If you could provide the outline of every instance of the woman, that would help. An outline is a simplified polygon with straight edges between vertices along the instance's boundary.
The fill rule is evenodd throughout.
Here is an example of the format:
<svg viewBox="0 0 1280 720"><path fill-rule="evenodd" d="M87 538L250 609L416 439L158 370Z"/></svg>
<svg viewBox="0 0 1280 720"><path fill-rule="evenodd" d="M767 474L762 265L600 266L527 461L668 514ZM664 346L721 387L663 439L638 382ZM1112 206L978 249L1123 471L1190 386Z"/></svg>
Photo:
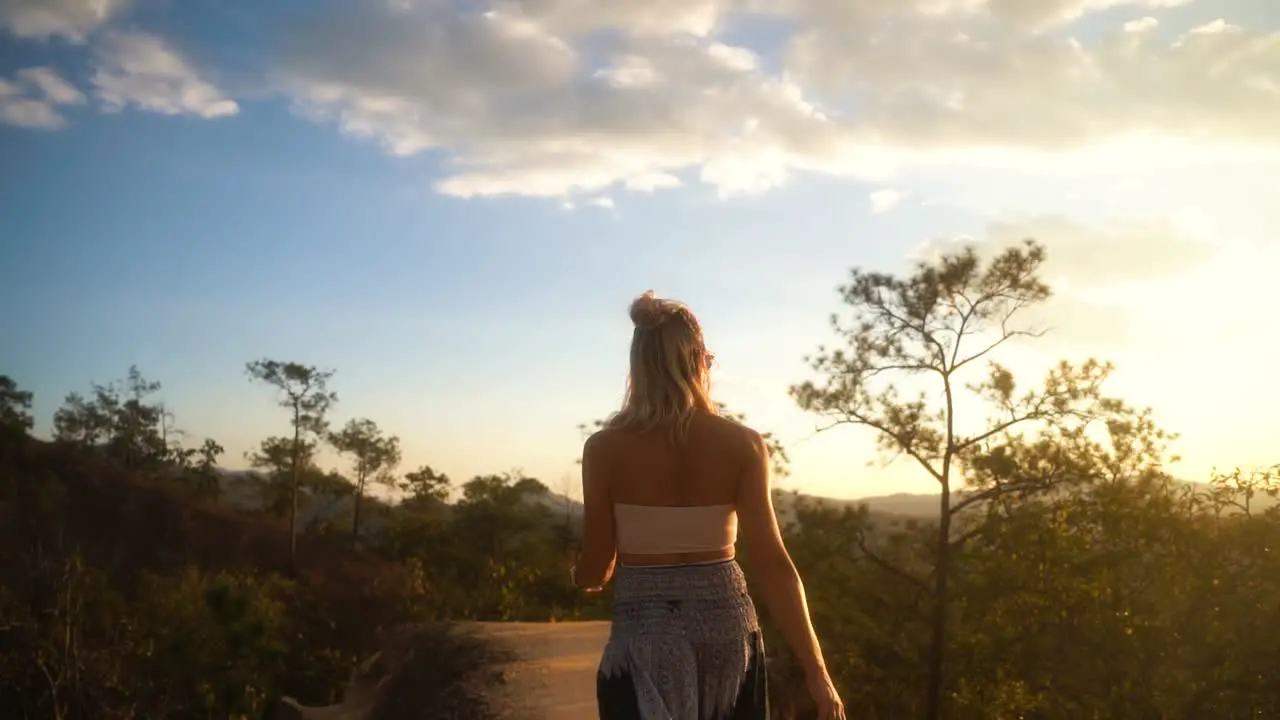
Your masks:
<svg viewBox="0 0 1280 720"><path fill-rule="evenodd" d="M765 655L756 613L734 555L739 526L767 607L804 670L807 686L823 720L844 719L843 706L828 674L809 616L802 584L780 535L771 497L768 451L759 433L719 416L709 396L709 372L713 357L705 348L699 323L685 305L646 293L633 302L629 311L635 325L630 352L630 371L624 407L586 441L583 452L584 548L573 579L583 590L596 591L615 578L612 628L596 680L601 720L767 720Z"/></svg>

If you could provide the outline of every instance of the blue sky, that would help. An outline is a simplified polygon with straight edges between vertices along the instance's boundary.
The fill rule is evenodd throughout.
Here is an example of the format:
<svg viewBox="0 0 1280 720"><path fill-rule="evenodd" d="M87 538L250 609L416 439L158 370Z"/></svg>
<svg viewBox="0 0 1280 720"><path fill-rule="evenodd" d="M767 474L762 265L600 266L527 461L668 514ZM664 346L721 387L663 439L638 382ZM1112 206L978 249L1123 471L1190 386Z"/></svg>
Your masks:
<svg viewBox="0 0 1280 720"><path fill-rule="evenodd" d="M835 289L853 265L899 271L925 241L964 236L989 246L1008 234L1037 234L1063 258L1053 271L1068 291L1053 317L1068 330L1057 344L1021 358L1029 372L1061 354L1102 354L1134 369L1119 387L1154 405L1185 433L1193 475L1223 462L1265 460L1261 440L1196 418L1239 417L1243 406L1172 400L1153 376L1178 377L1166 358L1182 339L1149 321L1190 289L1279 254L1274 201L1280 76L1276 18L1259 2L1200 2L1165 12L1135 3L1063 20L1058 1L1028 20L960 9L940 20L906 4L882 20L905 40L967 34L1026 59L995 78L980 72L986 51L962 42L936 51L887 50L836 21L852 21L839 3L781 2L773 16L745 15L708 1L670 7L720 9L713 25L637 10L575 12L571 0L494 5L496 18L455 22L475 43L416 42L412 34L454 11L439 2L395 17L379 3L350 3L337 30L350 30L351 47L316 53L334 31L333 6L235 4L218 11L155 0L110 5L107 17L86 16L82 0L0 0L0 298L1 368L36 393L38 418L46 424L65 393L123 376L130 363L160 382L182 428L223 442L233 467L260 438L285 430L283 413L243 375L244 362L263 356L334 368L338 421L367 415L403 439L408 467L427 462L457 477L521 467L558 486L582 442L575 426L614 409L624 380L628 300L647 288L685 300L700 314L718 358L719 397L794 445L794 487L840 497L929 488L907 470L870 468L870 438L854 432L812 438L815 421L792 406L785 388L809 376L802 357L829 338L826 316L839 307ZM1228 50L1210 37L1244 33L1255 84L1231 88L1188 72ZM1052 99L1072 36L1100 77L1095 91L1064 84L1077 98ZM1090 252L1129 259L1111 286L1090 287ZM955 103L954 97L993 98L1040 111L1035 120ZM74 89L57 96L31 78L44 67ZM924 87L913 73L932 74L905 124L902 88ZM1110 335L1092 319L1118 311L1136 319ZM637 76L601 73L625 67L645 70L644 96L624 95ZM1158 15L1161 37L1138 42L1136 20ZM1267 383L1262 365L1246 360L1235 376ZM404 23L412 30L379 44L377 34ZM1220 16L1241 27L1198 31ZM1228 334L1243 352L1262 340ZM1180 37L1196 43L1194 59L1176 48Z"/></svg>

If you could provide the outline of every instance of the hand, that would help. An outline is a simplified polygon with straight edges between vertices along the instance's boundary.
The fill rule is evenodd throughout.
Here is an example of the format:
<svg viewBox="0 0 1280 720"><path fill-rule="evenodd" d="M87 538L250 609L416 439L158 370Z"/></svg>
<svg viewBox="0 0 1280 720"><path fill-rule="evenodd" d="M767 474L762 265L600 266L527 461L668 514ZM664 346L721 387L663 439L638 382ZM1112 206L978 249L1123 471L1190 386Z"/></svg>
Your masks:
<svg viewBox="0 0 1280 720"><path fill-rule="evenodd" d="M583 591L587 593L595 593L602 592L604 586L592 587L584 587L578 584L576 576L576 565L570 567L570 574L571 584Z"/></svg>
<svg viewBox="0 0 1280 720"><path fill-rule="evenodd" d="M827 672L824 670L807 678L806 685L815 706L817 720L845 720L845 712L843 703Z"/></svg>

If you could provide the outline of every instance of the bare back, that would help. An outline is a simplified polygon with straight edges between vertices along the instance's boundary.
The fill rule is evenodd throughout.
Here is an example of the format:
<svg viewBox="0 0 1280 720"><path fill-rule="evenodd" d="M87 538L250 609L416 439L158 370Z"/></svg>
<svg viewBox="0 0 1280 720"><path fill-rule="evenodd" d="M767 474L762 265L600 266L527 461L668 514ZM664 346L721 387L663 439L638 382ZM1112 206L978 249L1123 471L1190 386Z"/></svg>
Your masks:
<svg viewBox="0 0 1280 720"><path fill-rule="evenodd" d="M692 420L686 442L673 444L665 427L643 432L620 429L602 430L594 440L598 443L594 461L608 488L610 499L620 512L624 510L638 515L649 509L688 508L691 512L686 522L724 523L724 517L717 518L715 509L720 508L731 517L731 532L736 535L736 508L744 476L753 465L753 450L748 429L734 422L706 413L698 413ZM726 547L688 552L628 553L620 546L617 560L626 565L651 565L705 562L734 558L734 548L731 540ZM666 526L655 522L652 532L661 534ZM707 528L709 533L724 532L722 526ZM646 528L631 529L632 534L647 532ZM691 513L703 513L696 519Z"/></svg>

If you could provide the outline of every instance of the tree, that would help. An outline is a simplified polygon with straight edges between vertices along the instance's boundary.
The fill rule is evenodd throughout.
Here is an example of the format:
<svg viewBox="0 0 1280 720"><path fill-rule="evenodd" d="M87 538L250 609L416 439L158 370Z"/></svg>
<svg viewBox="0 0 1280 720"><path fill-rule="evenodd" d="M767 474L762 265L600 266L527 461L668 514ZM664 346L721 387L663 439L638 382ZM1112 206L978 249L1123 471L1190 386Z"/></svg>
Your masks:
<svg viewBox="0 0 1280 720"><path fill-rule="evenodd" d="M9 375L0 375L0 427L11 428L24 433L30 431L34 424L31 412L33 397L32 393L20 390L16 382Z"/></svg>
<svg viewBox="0 0 1280 720"><path fill-rule="evenodd" d="M1038 337L1042 332L1012 325L1019 312L1050 297L1050 288L1037 277L1046 254L1042 246L1030 239L982 263L971 246L917 263L912 274L904 278L854 268L850 282L838 290L852 314L852 324L833 314L833 330L846 346L832 351L822 347L808 362L823 379L821 384L808 381L791 387L791 393L801 407L831 420L823 430L845 424L873 429L880 450L911 458L939 484L940 501L931 580L912 580L931 591L932 605L925 718L937 720L944 715L945 662L951 556L958 541L951 533L956 514L1010 494L1031 495L1077 479L1066 474L1027 474L1008 484L990 473L991 484L958 500L953 495L968 464L1029 425L1042 427L1077 420L1086 422L1121 407L1099 393L1111 367L1091 360L1076 368L1063 362L1047 374L1043 389L1018 395L1013 373L988 357L1010 339ZM991 420L966 434L958 418L965 391L995 412ZM985 379L965 384L961 372L985 360L988 368ZM932 381L932 392L922 390L913 398L903 395L900 386Z"/></svg>
<svg viewBox="0 0 1280 720"><path fill-rule="evenodd" d="M121 390L115 384L107 390L116 396L110 404L114 411L112 415L112 437L108 444L108 449L111 454L132 467L153 466L166 462L169 451L166 435L170 417L161 404L151 404L145 399L161 390L160 382L146 380L135 364L129 368ZM100 396L101 391L95 388Z"/></svg>
<svg viewBox="0 0 1280 720"><path fill-rule="evenodd" d="M135 365L130 367L124 380L101 385L91 382L91 396L87 398L79 393L70 393L53 418L55 439L73 442L104 451L107 455L133 468L155 469L173 460L166 435L172 416L165 411L162 405L151 403L146 399L161 389L161 383L147 380Z"/></svg>
<svg viewBox="0 0 1280 720"><path fill-rule="evenodd" d="M372 478L386 485L394 485L394 480L389 473L400 463L401 455L398 436L385 436L374 421L367 419L351 419L341 431L330 433L328 437L329 442L338 452L352 457L355 476L353 503L352 537L356 538L359 534L362 502L367 481Z"/></svg>
<svg viewBox="0 0 1280 720"><path fill-rule="evenodd" d="M257 450L245 454L252 468L266 471L265 483L262 488L263 503L267 510L278 516L290 515L292 506L296 510L298 500L296 491L301 485L301 477L315 469L314 460L316 445L314 441L303 441L301 448L296 447L293 439L274 435L263 440Z"/></svg>
<svg viewBox="0 0 1280 720"><path fill-rule="evenodd" d="M423 465L416 470L405 474L404 478L399 484L399 488L408 494L407 502L414 504L420 504L426 502L442 503L446 502L452 490L450 477L443 473L438 473L429 466Z"/></svg>
<svg viewBox="0 0 1280 720"><path fill-rule="evenodd" d="M353 496L355 490L354 483L337 471L324 472L314 466L303 473L303 484L308 491L308 499L314 501L308 526L312 528L327 527L336 514L332 511L345 499Z"/></svg>
<svg viewBox="0 0 1280 720"><path fill-rule="evenodd" d="M86 398L78 392L73 392L67 395L62 406L55 412L53 420L55 440L74 443L90 447L98 447L110 436L110 418L98 402Z"/></svg>
<svg viewBox="0 0 1280 720"><path fill-rule="evenodd" d="M211 438L206 438L201 447L196 451L197 459L195 464L196 486L195 490L199 495L216 499L221 493L221 482L217 467L217 460L226 451L221 445Z"/></svg>
<svg viewBox="0 0 1280 720"><path fill-rule="evenodd" d="M437 569L442 565L449 566L453 556L446 547L452 539L447 529L451 514L447 501L452 490L450 477L423 464L417 469L405 474L396 487L407 496L392 508L385 531L378 534L374 546L395 559L424 558Z"/></svg>
<svg viewBox="0 0 1280 720"><path fill-rule="evenodd" d="M558 493L561 497L561 503L563 515L563 522L566 529L572 528L574 519L576 515L575 507L581 505L581 483L573 478L570 474L566 473L560 479Z"/></svg>
<svg viewBox="0 0 1280 720"><path fill-rule="evenodd" d="M456 562L455 576L460 584L472 590L466 602L470 612L502 620L524 619L526 611L542 593L537 588L548 565L562 567L562 557L556 544L556 515L547 501L551 491L546 485L517 471L476 477L462 485L462 496L454 507L448 530L450 546ZM556 572L556 579L563 590L568 587L562 572Z"/></svg>
<svg viewBox="0 0 1280 720"><path fill-rule="evenodd" d="M225 453L225 448L212 438L206 438L199 447L185 447L174 438L169 441L169 459L172 466L181 471L180 480L189 483L188 487L196 496L217 501L222 491L222 478L217 466L218 458Z"/></svg>
<svg viewBox="0 0 1280 720"><path fill-rule="evenodd" d="M322 437L327 428L326 414L337 400L337 394L327 390L327 384L334 374L333 370L321 370L313 366L267 359L246 363L246 371L251 380L273 386L278 392L278 404L290 411L292 429L289 496L290 556L292 562L296 557L298 496L304 455L309 441Z"/></svg>

